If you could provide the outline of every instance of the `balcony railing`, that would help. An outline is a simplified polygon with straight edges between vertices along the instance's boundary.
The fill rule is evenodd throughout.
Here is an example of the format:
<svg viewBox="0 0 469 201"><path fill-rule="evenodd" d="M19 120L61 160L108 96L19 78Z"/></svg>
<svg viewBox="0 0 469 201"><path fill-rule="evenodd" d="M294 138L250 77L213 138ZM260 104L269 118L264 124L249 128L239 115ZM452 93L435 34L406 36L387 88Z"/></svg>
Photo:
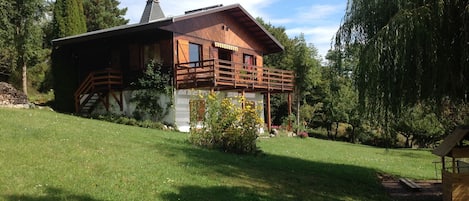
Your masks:
<svg viewBox="0 0 469 201"><path fill-rule="evenodd" d="M248 91L259 91L282 92L291 92L294 88L294 75L293 71L283 70L263 67L244 64L236 63L229 61L214 59L208 60L195 62L181 63L176 65L176 85L177 89L204 88L214 88L218 90L227 90L244 89Z"/></svg>

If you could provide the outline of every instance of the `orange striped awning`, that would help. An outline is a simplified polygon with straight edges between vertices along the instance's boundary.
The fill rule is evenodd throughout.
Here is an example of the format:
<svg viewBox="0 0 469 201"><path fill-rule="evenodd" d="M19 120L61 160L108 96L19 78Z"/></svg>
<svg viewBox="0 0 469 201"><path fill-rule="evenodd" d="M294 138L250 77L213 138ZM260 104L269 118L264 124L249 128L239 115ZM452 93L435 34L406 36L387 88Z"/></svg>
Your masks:
<svg viewBox="0 0 469 201"><path fill-rule="evenodd" d="M216 47L225 49L233 51L238 51L238 47L231 45L223 43L218 42L214 42L214 46Z"/></svg>

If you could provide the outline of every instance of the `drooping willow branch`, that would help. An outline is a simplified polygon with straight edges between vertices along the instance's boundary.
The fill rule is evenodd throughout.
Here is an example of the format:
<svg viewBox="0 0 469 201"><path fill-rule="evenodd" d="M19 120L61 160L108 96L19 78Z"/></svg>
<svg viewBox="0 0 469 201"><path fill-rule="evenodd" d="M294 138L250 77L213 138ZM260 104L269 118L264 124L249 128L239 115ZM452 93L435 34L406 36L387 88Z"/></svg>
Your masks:
<svg viewBox="0 0 469 201"><path fill-rule="evenodd" d="M359 61L354 73L359 91L361 103L369 109L380 109L388 110L397 115L402 106L415 103L422 100L439 100L445 97L459 101L465 101L469 88L469 2L461 0L397 0L393 1L383 0L349 0L343 23L336 35L335 46L336 50L345 51L349 45L360 45Z"/></svg>

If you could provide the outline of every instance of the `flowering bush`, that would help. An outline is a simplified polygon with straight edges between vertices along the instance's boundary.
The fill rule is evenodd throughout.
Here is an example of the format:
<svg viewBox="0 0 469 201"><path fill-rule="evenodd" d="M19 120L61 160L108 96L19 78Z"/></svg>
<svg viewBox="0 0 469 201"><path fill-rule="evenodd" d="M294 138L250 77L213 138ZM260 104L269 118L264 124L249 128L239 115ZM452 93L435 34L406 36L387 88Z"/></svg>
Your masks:
<svg viewBox="0 0 469 201"><path fill-rule="evenodd" d="M235 98L220 98L217 94L213 92L204 97L200 95L198 98L204 98L205 104L198 104L191 108L191 124L190 141L194 144L204 147L220 149L226 152L239 153L256 153L258 149L256 142L259 130L259 126L263 123L261 118L259 117L260 109L255 107L251 104L246 104L245 107L241 107L242 103L246 103L245 97ZM203 105L205 105L205 114L201 123L197 119L197 113Z"/></svg>
<svg viewBox="0 0 469 201"><path fill-rule="evenodd" d="M306 138L309 137L308 133L303 131L298 133L298 137L302 138Z"/></svg>

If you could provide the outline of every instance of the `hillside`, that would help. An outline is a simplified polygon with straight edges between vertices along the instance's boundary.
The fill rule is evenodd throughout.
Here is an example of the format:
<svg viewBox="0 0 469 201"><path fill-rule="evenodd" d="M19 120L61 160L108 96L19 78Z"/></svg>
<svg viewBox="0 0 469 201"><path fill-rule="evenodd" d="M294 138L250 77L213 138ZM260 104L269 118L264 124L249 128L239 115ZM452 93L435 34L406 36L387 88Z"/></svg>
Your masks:
<svg viewBox="0 0 469 201"><path fill-rule="evenodd" d="M0 109L0 193L0 200L26 200L31 201L50 200L194 200L388 200L376 177L377 172L414 178L434 178L435 171L432 163L436 158L427 151L403 150L387 150L358 145L314 139L284 138L263 139L259 142L264 154L257 156L241 156L200 149L187 143L187 134L139 128L80 118L44 110L26 110Z"/></svg>

